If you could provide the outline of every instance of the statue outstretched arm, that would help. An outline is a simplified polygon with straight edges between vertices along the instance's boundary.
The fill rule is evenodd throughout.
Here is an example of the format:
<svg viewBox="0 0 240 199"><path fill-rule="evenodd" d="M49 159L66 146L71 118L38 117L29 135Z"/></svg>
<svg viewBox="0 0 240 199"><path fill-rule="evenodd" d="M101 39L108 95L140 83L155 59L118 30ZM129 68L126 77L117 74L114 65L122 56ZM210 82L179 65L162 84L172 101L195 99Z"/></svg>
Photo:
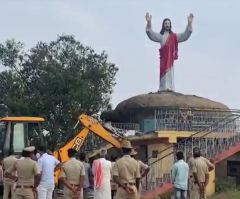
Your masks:
<svg viewBox="0 0 240 199"><path fill-rule="evenodd" d="M148 35L149 39L156 42L160 42L161 44L162 38L161 36L160 33L157 33L152 30L152 25L151 21L152 17L153 16L149 15L149 12L148 14L147 12L145 17L147 22L146 29L146 34Z"/></svg>
<svg viewBox="0 0 240 199"><path fill-rule="evenodd" d="M182 33L177 33L177 41L179 42L183 42L187 40L190 36L192 32L192 28L193 14L190 14L188 17L188 23L186 28L184 32Z"/></svg>

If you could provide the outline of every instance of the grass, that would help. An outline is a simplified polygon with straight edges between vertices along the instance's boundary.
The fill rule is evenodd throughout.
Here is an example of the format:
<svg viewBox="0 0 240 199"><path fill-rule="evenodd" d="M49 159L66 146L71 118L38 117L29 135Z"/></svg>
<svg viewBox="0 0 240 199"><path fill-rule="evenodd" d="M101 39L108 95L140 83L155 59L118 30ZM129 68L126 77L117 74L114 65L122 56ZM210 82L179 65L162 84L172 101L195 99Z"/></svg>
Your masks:
<svg viewBox="0 0 240 199"><path fill-rule="evenodd" d="M222 193L214 194L215 195L209 198L210 199L240 199L240 191L236 190L229 190L227 191Z"/></svg>
<svg viewBox="0 0 240 199"><path fill-rule="evenodd" d="M223 192L219 193L216 193L212 196L207 198L210 199L240 199L240 190L234 189L230 189L232 190L227 190ZM170 197L171 194L167 194L158 198L156 199L171 199L171 195Z"/></svg>
<svg viewBox="0 0 240 199"><path fill-rule="evenodd" d="M236 183L229 181L231 180L221 179L217 179L216 182L216 193L212 196L207 198L210 199L240 199L240 185L236 186ZM171 193L169 193L165 195L157 198L155 199L171 199Z"/></svg>
<svg viewBox="0 0 240 199"><path fill-rule="evenodd" d="M213 197L208 197L208 199L240 199L240 191L236 190L228 190L228 191L220 193L217 193L212 196ZM170 195L166 195L161 197L159 198L161 199L170 199Z"/></svg>

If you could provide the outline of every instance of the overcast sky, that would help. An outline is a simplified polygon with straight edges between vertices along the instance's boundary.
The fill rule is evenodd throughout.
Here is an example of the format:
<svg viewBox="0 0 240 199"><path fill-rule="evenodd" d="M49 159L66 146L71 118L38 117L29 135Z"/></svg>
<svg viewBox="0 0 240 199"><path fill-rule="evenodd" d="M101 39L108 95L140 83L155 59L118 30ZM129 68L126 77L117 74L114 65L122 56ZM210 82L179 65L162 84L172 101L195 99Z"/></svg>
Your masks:
<svg viewBox="0 0 240 199"><path fill-rule="evenodd" d="M223 102L231 108L240 108L240 63L240 0L203 0L199 1L187 0L119 0L61 0L0 0L0 25L0 42L13 38L26 43L26 48L30 48L40 40L47 42L57 39L57 35L64 33L75 35L76 39L100 52L105 50L111 62L115 63L119 70L117 77L117 82L111 101L114 107L121 101L133 96L158 90L159 74L159 59L158 50L160 45L149 40L145 33L145 14L147 10L153 17L153 30L159 31L163 18L169 17L172 21L173 32L183 32L187 23L187 17L190 12L194 13L193 30L191 38L187 41L179 45L179 59L175 63L175 81L176 91L186 94L192 94Z"/></svg>

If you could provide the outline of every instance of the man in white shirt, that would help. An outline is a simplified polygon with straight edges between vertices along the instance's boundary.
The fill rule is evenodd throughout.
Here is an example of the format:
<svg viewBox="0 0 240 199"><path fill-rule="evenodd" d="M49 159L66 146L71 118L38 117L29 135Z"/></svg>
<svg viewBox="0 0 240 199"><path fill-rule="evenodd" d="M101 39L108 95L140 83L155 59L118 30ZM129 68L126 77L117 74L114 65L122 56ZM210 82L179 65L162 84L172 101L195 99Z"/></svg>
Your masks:
<svg viewBox="0 0 240 199"><path fill-rule="evenodd" d="M172 168L172 182L174 186L174 199L187 199L188 180L189 172L189 168L188 164L184 161L184 157L183 152L180 151L176 153L177 159Z"/></svg>
<svg viewBox="0 0 240 199"><path fill-rule="evenodd" d="M53 156L48 154L45 146L41 146L39 149L41 156L38 160L38 163L39 169L41 173L41 178L40 183L37 189L38 193L38 199L52 199L53 192L54 188L54 171L59 168L61 167L61 163Z"/></svg>

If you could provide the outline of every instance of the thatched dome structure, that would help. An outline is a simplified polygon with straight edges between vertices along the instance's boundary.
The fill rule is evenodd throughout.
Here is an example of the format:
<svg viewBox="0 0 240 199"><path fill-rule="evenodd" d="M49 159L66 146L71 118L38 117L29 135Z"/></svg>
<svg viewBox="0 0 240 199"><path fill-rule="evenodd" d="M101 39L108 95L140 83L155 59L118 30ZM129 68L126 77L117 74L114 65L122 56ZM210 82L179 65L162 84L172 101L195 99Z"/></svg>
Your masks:
<svg viewBox="0 0 240 199"><path fill-rule="evenodd" d="M177 109L184 108L194 110L192 109L205 110L216 110L214 111L223 110L230 110L227 106L219 102L213 101L206 98L201 97L194 95L185 95L180 93L169 91L160 91L160 92L144 94L138 95L125 100L118 104L115 110L107 111L102 113L101 118L106 121L119 122L136 122L135 116L143 112L145 116L149 112L152 113L154 109L159 108L167 109L165 108L173 109Z"/></svg>

